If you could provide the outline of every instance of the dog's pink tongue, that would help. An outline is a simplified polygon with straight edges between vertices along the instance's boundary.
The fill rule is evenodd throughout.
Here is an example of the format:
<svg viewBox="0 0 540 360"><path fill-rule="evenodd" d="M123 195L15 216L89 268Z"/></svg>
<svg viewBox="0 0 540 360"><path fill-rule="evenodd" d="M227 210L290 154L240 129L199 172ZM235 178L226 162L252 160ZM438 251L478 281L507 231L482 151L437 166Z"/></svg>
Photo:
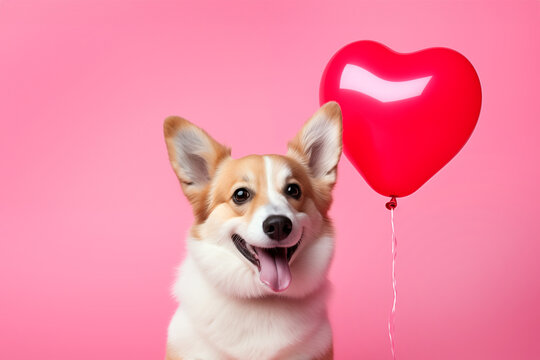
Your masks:
<svg viewBox="0 0 540 360"><path fill-rule="evenodd" d="M280 292L285 290L289 287L291 280L291 274L287 258L287 248L281 248L265 249L259 248L257 252L260 263L260 280L271 288L274 292Z"/></svg>

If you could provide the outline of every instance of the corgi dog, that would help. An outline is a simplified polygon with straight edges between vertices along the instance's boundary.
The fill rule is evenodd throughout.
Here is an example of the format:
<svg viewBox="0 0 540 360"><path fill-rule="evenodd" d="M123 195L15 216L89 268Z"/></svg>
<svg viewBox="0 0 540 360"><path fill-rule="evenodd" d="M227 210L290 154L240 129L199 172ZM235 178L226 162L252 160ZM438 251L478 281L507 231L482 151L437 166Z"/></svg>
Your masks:
<svg viewBox="0 0 540 360"><path fill-rule="evenodd" d="M327 274L334 250L333 227L328 215L337 174L337 167L342 151L342 114L337 102L329 102L320 108L289 143L286 155L252 155L237 159L230 157L230 149L220 144L200 128L179 117L168 117L164 123L164 133L170 162L185 195L193 208L194 222L187 238L187 254L179 269L172 293L180 304L169 325L166 360L271 360L278 359L332 360L332 334L326 307L329 291Z"/></svg>

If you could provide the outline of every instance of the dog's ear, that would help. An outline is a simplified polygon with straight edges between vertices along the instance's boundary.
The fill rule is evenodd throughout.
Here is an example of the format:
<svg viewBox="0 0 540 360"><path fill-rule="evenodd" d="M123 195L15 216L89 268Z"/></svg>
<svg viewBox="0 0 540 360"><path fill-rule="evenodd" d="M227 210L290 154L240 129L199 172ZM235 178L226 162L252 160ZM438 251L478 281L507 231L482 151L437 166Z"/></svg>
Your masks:
<svg viewBox="0 0 540 360"><path fill-rule="evenodd" d="M309 169L311 176L324 186L331 190L336 181L337 173L337 165L342 152L342 114L339 105L335 102L328 102L321 107L306 123L301 130L289 144L287 155L295 159L303 164Z"/></svg>
<svg viewBox="0 0 540 360"><path fill-rule="evenodd" d="M230 157L230 149L220 144L209 136L206 132L183 118L172 116L165 119L164 124L164 134L169 157L172 167L180 181L184 193L192 205L196 216L204 216L205 204L205 194L208 190L208 185L216 170L220 162L229 157Z"/></svg>

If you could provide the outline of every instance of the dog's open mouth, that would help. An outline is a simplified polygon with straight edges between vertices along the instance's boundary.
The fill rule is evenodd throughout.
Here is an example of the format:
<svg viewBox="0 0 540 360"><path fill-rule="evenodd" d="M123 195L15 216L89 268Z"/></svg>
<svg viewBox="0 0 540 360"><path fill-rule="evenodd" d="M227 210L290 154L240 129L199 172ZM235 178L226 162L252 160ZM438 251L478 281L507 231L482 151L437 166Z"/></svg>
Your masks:
<svg viewBox="0 0 540 360"><path fill-rule="evenodd" d="M289 286L291 281L291 275L289 263L293 255L297 249L302 239L303 233L300 239L295 245L288 247L261 248L252 246L245 241L242 237L237 234L232 235L233 242L238 250L245 258L259 268L260 280L274 291L279 292L286 290Z"/></svg>

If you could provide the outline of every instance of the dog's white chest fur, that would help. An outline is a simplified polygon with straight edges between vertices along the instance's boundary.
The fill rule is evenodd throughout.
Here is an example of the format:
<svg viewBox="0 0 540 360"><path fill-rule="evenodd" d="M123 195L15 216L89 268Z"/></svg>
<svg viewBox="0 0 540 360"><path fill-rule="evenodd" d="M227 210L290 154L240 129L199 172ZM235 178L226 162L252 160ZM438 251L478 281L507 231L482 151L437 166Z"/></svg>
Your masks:
<svg viewBox="0 0 540 360"><path fill-rule="evenodd" d="M326 298L328 294L328 285L324 286L315 293L301 300L276 297L251 300L234 299L217 291L206 281L192 259L188 256L182 265L175 289L180 305L169 327L169 353L182 352L182 360L199 359L219 360L224 359L269 359L313 359L321 356L330 346L332 336L326 313Z"/></svg>

